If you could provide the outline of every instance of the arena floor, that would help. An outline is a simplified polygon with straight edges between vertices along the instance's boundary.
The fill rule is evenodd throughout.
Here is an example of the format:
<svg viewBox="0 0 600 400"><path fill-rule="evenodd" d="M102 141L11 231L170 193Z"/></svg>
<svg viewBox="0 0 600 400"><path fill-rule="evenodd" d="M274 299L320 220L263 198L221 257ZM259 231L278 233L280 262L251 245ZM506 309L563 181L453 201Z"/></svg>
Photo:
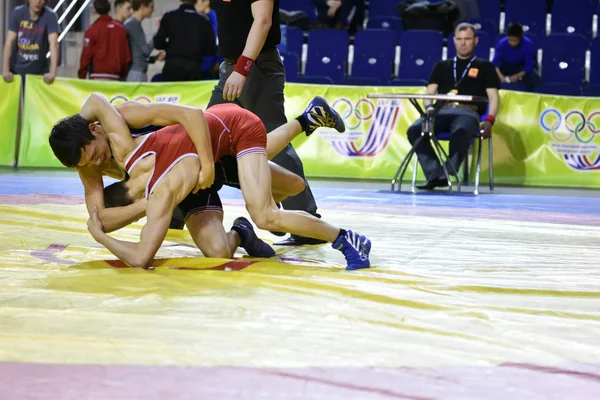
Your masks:
<svg viewBox="0 0 600 400"><path fill-rule="evenodd" d="M278 256L265 261L246 257L241 249L234 260L204 259L185 232L170 232L152 271L127 268L93 240L87 231L81 186L75 173L60 171L2 171L0 178L0 400L11 399L272 399L600 399L600 191L497 188L492 195L485 188L481 195L435 193L414 195L389 192L389 183L312 182L322 216L333 224L359 231L372 239L372 269L345 272L343 256L329 246L276 247ZM238 215L246 215L238 190L224 189L226 229ZM118 231L118 238L137 240L141 223ZM258 235L271 242L279 239L262 230Z"/></svg>

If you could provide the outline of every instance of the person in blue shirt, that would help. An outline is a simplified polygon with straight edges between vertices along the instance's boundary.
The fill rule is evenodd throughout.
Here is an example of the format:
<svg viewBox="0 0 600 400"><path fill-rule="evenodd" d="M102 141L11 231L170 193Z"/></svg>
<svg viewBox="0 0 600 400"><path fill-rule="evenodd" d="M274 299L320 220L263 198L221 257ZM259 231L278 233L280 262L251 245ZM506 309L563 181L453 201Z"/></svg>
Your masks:
<svg viewBox="0 0 600 400"><path fill-rule="evenodd" d="M202 68L203 79L218 79L218 73L219 65L224 59L217 57L217 51L211 56L206 57L203 59ZM211 9L211 0L196 0L195 7L196 11L207 16L211 23L215 34L215 38L217 38L217 20L215 11Z"/></svg>
<svg viewBox="0 0 600 400"><path fill-rule="evenodd" d="M493 62L501 82L506 83L523 83L529 90L533 90L541 81L539 76L535 70L536 60L536 50L531 40L524 36L522 24L517 23L510 23L507 29L507 37L500 40L495 49L495 54Z"/></svg>

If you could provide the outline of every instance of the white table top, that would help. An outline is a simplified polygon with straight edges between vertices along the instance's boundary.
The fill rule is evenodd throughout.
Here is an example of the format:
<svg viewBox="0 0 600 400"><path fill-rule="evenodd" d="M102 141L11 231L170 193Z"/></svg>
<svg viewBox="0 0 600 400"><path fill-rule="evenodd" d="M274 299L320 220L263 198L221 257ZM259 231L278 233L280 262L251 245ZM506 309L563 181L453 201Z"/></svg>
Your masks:
<svg viewBox="0 0 600 400"><path fill-rule="evenodd" d="M457 102L486 102L489 100L485 97L479 96L462 95L442 94L429 95L425 94L407 94L398 93L396 94L370 94L366 97L374 99L409 99L436 100L448 101Z"/></svg>

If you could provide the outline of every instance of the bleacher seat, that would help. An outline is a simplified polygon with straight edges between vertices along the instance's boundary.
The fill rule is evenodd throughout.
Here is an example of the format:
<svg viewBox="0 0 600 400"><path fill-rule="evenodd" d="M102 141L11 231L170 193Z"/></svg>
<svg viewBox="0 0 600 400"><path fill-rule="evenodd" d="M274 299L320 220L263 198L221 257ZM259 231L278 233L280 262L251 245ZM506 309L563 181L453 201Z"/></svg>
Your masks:
<svg viewBox="0 0 600 400"><path fill-rule="evenodd" d="M535 92L543 94L548 94L570 96L579 96L581 93L580 85L574 85L566 83L542 83L540 86L536 87Z"/></svg>
<svg viewBox="0 0 600 400"><path fill-rule="evenodd" d="M311 4L310 0L280 0L279 4L279 8L288 11L304 11L307 15L309 19L312 23L316 22L317 14L316 8Z"/></svg>
<svg viewBox="0 0 600 400"><path fill-rule="evenodd" d="M552 6L551 31L554 33L579 33L589 39L592 37L592 31L593 15L595 11L595 4L587 0L556 0Z"/></svg>
<svg viewBox="0 0 600 400"><path fill-rule="evenodd" d="M478 2L482 21L483 20L490 20L494 22L498 26L499 24L501 7L500 0L479 0Z"/></svg>
<svg viewBox="0 0 600 400"><path fill-rule="evenodd" d="M336 83L340 83L344 77L346 72L346 65L348 58L349 36L347 32L343 30L333 29L314 29L309 33L308 42L308 49L306 65L306 75L319 76L328 76Z"/></svg>
<svg viewBox="0 0 600 400"><path fill-rule="evenodd" d="M547 8L546 0L529 0L525 1L521 0L506 0L505 9L505 27L512 22L518 22L522 24L525 32L532 32L541 37L545 35Z"/></svg>
<svg viewBox="0 0 600 400"><path fill-rule="evenodd" d="M600 97L600 85L589 85L582 90L582 94L583 96L594 97Z"/></svg>
<svg viewBox="0 0 600 400"><path fill-rule="evenodd" d="M428 82L427 80L419 79L395 79L389 82L390 87L391 86L410 87L415 87L426 86Z"/></svg>
<svg viewBox="0 0 600 400"><path fill-rule="evenodd" d="M505 90L518 91L523 92L527 92L529 91L527 87L524 84L516 82L514 83L508 83L504 82L502 83L501 84L501 89Z"/></svg>
<svg viewBox="0 0 600 400"><path fill-rule="evenodd" d="M600 85L600 35L592 40L591 45L590 73L590 85Z"/></svg>
<svg viewBox="0 0 600 400"><path fill-rule="evenodd" d="M295 53L281 53L281 58L284 65L285 71L285 78L286 82L294 82L299 74L300 62L300 57Z"/></svg>
<svg viewBox="0 0 600 400"><path fill-rule="evenodd" d="M491 39L487 33L479 30L478 35L479 41L475 49L475 55L486 60L490 60L490 49L492 45ZM454 34L450 34L448 38L447 43L447 59L453 58L456 54L456 50L454 42Z"/></svg>
<svg viewBox="0 0 600 400"><path fill-rule="evenodd" d="M286 44L285 49L282 44L278 45L280 52L289 53L296 53L301 59L302 53L302 48L304 40L304 32L300 29L296 27L286 27Z"/></svg>
<svg viewBox="0 0 600 400"><path fill-rule="evenodd" d="M442 33L437 31L423 30L412 30L404 33L401 40L401 52L399 74L398 79L428 79L429 76L436 62L440 61L442 57L443 39Z"/></svg>
<svg viewBox="0 0 600 400"><path fill-rule="evenodd" d="M395 53L396 34L392 31L387 29L367 29L357 33L355 37L354 46L354 58L351 76L355 77L370 78L377 78L382 82L386 82L390 80L393 72L393 68Z"/></svg>
<svg viewBox="0 0 600 400"><path fill-rule="evenodd" d="M543 53L542 62L542 78L543 82L552 83L559 82L577 84L580 86L583 79L583 69L585 62L585 54L588 46L588 42L582 35L576 34L552 34L544 38L542 49Z"/></svg>
<svg viewBox="0 0 600 400"><path fill-rule="evenodd" d="M557 61L550 63L546 63L544 58L542 70L542 82L547 83L563 83L580 88L584 77L584 64L576 60L566 61Z"/></svg>
<svg viewBox="0 0 600 400"><path fill-rule="evenodd" d="M488 19L471 19L464 21L472 24L475 28L478 33L482 31L488 34L492 43L496 43L499 33L498 28L498 24L492 20Z"/></svg>
<svg viewBox="0 0 600 400"><path fill-rule="evenodd" d="M367 24L367 29L388 29L393 30L396 34L396 43L399 45L403 30L402 20L398 17L394 16L379 16L377 17L369 17Z"/></svg>
<svg viewBox="0 0 600 400"><path fill-rule="evenodd" d="M335 83L334 82L330 77L326 76L311 76L307 75L305 76L299 76L297 77L295 82L300 83L311 84L315 84L332 85Z"/></svg>
<svg viewBox="0 0 600 400"><path fill-rule="evenodd" d="M397 5L400 1L384 0L370 0L369 5L368 12L370 17L385 16L387 17L392 16L397 16Z"/></svg>
<svg viewBox="0 0 600 400"><path fill-rule="evenodd" d="M380 79L371 77L359 77L351 76L346 78L342 81L342 85L355 86L382 86L382 82Z"/></svg>

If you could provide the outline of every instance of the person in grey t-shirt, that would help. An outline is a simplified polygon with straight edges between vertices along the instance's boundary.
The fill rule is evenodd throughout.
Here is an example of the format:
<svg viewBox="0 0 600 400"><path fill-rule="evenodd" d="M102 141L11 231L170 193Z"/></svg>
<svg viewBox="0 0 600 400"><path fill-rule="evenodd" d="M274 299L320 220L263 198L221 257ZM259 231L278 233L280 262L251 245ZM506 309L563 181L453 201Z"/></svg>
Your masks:
<svg viewBox="0 0 600 400"><path fill-rule="evenodd" d="M152 39L148 40L143 30L141 23L144 19L151 17L154 10L154 4L153 0L132 0L132 6L133 12L132 17L127 20L124 25L128 33L131 52L132 62L127 78L128 82L145 82L148 80L147 75L148 64L153 63L157 60L162 61L165 59L165 52L161 51L155 56L151 56L154 47Z"/></svg>
<svg viewBox="0 0 600 400"><path fill-rule="evenodd" d="M56 76L59 55L58 40L59 28L57 15L53 10L45 6L47 0L28 0L28 4L16 7L10 17L7 38L4 45L2 74L5 81L10 83L13 79L13 73L44 75L45 83L52 83ZM50 52L50 63L45 55ZM14 49L18 50L13 54Z"/></svg>

